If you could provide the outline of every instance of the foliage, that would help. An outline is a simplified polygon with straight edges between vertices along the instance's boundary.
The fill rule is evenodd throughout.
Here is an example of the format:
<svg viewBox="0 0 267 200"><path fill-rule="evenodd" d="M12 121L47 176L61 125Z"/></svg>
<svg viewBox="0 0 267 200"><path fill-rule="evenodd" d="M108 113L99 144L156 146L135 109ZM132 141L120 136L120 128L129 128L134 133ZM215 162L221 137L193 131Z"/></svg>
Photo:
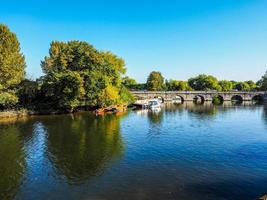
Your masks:
<svg viewBox="0 0 267 200"><path fill-rule="evenodd" d="M126 71L124 60L109 52L105 52L99 51L89 44L85 42L77 41L71 41L69 42L52 42L49 52L49 56L45 57L41 64L43 71L45 75L43 79L42 93L44 93L48 100L56 103L56 108L72 110L80 106L95 107L101 107L122 102L120 94L123 94L123 98L125 101L125 92L121 93L121 89L123 85L123 81L121 77Z"/></svg>
<svg viewBox="0 0 267 200"><path fill-rule="evenodd" d="M192 90L189 86L187 82L185 81L174 80L170 79L172 80L166 81L166 89L170 91L184 91L188 90L188 91Z"/></svg>
<svg viewBox="0 0 267 200"><path fill-rule="evenodd" d="M249 91L250 89L250 87L248 83L244 82L239 82L235 84L234 89L235 89L239 91Z"/></svg>
<svg viewBox="0 0 267 200"><path fill-rule="evenodd" d="M196 77L192 78L191 77L188 81L189 86L195 90L201 90L205 91L208 90L221 90L221 88L219 84L218 85L218 80L214 77L210 75L201 74Z"/></svg>
<svg viewBox="0 0 267 200"><path fill-rule="evenodd" d="M120 102L125 104L126 103L130 104L135 102L135 98L130 92L127 88L123 87L122 87L119 93L120 97Z"/></svg>
<svg viewBox="0 0 267 200"><path fill-rule="evenodd" d="M85 92L83 86L83 80L78 72L68 71L70 70L66 70L62 72L49 73L47 76L44 77L43 83L41 87L41 90L44 94L47 101L53 103L53 107L56 109L64 109L69 111L73 111L72 110L80 105L80 101L84 95Z"/></svg>
<svg viewBox="0 0 267 200"><path fill-rule="evenodd" d="M17 89L17 93L19 100L19 104L24 107L33 107L33 103L34 104L37 97L38 92L39 88L38 84L36 81L28 80L30 79L25 79L19 84Z"/></svg>
<svg viewBox="0 0 267 200"><path fill-rule="evenodd" d="M218 82L219 86L221 87L221 91L229 91L233 89L233 83L230 81L224 80L222 80Z"/></svg>
<svg viewBox="0 0 267 200"><path fill-rule="evenodd" d="M129 89L134 89L136 87L137 83L138 82L134 79L127 76L125 77L123 77L122 80L122 85Z"/></svg>
<svg viewBox="0 0 267 200"><path fill-rule="evenodd" d="M164 90L165 88L164 79L161 73L160 72L152 71L148 77L147 80L147 89L151 91L157 91Z"/></svg>
<svg viewBox="0 0 267 200"><path fill-rule="evenodd" d="M262 77L257 83L257 84L260 89L261 90L266 91L267 89L267 70L264 75Z"/></svg>
<svg viewBox="0 0 267 200"><path fill-rule="evenodd" d="M11 91L9 90L7 91L1 91L0 98L0 108L1 110L9 108L13 108L16 104L18 102L18 98L15 93L15 92L11 90Z"/></svg>
<svg viewBox="0 0 267 200"><path fill-rule="evenodd" d="M254 81L250 80L249 81L245 81L245 84L246 82L249 86L249 89L252 90L256 89L257 87L256 83Z"/></svg>
<svg viewBox="0 0 267 200"><path fill-rule="evenodd" d="M15 34L11 32L7 26L0 24L0 103L2 107L13 105L19 100L16 96L14 88L18 84L22 81L25 75L25 68L26 66L24 56L20 52L20 45L17 38Z"/></svg>

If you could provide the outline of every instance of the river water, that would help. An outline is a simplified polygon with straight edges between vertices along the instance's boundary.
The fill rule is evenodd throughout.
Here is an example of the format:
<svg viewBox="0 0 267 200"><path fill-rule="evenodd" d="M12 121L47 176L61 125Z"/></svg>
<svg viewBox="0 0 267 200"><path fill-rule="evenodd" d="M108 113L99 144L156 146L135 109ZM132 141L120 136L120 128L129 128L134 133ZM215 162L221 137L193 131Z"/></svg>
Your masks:
<svg viewBox="0 0 267 200"><path fill-rule="evenodd" d="M45 200L78 199L91 200L156 200L160 199L195 200L252 200L267 192L267 107L260 105L242 105L236 106L229 104L214 107L212 104L196 105L188 103L181 105L166 104L161 110L156 112L146 111L130 111L120 116L110 115L96 117L90 111L71 115L45 116L33 117L16 121L1 122L0 127L0 199Z"/></svg>

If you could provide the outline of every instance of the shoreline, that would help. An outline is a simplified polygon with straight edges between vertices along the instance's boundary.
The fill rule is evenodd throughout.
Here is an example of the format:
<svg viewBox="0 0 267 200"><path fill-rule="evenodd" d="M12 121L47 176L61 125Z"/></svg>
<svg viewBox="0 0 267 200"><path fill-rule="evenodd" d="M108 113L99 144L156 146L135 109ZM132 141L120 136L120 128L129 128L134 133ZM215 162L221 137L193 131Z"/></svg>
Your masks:
<svg viewBox="0 0 267 200"><path fill-rule="evenodd" d="M87 111L92 112L97 112L98 109L94 108L85 108L81 109L82 108L72 111L59 111L55 110L45 111L36 111L24 109L18 110L12 110L0 111L0 122L2 121L18 119L23 118L34 116L43 116L56 115L71 114L83 112ZM101 108L100 109L105 109L109 108L110 106L109 107Z"/></svg>

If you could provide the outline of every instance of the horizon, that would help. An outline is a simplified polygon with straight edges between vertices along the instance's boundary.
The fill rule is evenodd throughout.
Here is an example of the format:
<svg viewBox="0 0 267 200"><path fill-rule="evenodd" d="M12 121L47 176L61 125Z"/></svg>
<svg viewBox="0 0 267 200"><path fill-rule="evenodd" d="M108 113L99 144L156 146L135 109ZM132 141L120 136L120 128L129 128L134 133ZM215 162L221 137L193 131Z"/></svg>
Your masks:
<svg viewBox="0 0 267 200"><path fill-rule="evenodd" d="M120 0L111 2L106 1L96 2L87 2L79 1L72 5L68 2L59 1L55 2L49 1L37 4L31 0L27 2L16 2L16 8L11 2L3 2L0 11L0 22L8 26L12 32L16 33L21 45L21 51L25 55L27 66L26 71L28 76L35 79L42 75L40 63L48 53L50 43L55 40L60 41L80 40L88 42L98 49L105 51L109 50L125 60L127 69L126 75L135 79L140 83L145 82L148 75L151 71L160 71L166 79L186 80L199 74L206 74L215 76L220 80L228 80L245 81L249 80L258 81L267 69L266 55L267 49L267 25L264 20L267 16L266 10L267 6L267 1L261 0L257 1L239 0L233 2L229 0L221 1L204 0L200 2L195 0L185 1L171 1L167 3L155 3L148 1L124 2Z"/></svg>

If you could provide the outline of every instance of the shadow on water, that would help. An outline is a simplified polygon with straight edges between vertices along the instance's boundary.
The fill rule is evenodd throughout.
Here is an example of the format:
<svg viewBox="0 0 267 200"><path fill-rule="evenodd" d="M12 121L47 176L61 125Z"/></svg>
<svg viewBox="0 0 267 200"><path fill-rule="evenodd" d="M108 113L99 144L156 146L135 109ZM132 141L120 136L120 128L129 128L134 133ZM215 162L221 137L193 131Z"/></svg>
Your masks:
<svg viewBox="0 0 267 200"><path fill-rule="evenodd" d="M21 122L13 124L5 124L0 126L0 199L13 199L23 181L23 177L25 172L26 166L26 155L25 151L24 146L28 141L31 137L33 132L33 123L26 121Z"/></svg>
<svg viewBox="0 0 267 200"><path fill-rule="evenodd" d="M57 169L57 174L61 174L71 184L79 184L90 179L90 177L102 175L110 160L118 160L123 154L123 144L120 133L120 119L122 118L112 115L108 115L101 117L95 117L94 115L79 114L75 115L57 118L53 120L42 121L48 133L47 143L48 153L48 157ZM61 123L61 127L57 125Z"/></svg>
<svg viewBox="0 0 267 200"><path fill-rule="evenodd" d="M52 170L53 177L69 184L80 184L102 174L112 161L116 161L122 157L124 147L120 132L120 121L124 116L107 115L102 117L96 117L90 113L80 113L73 115L45 116L33 117L27 120L17 121L11 121L0 125L0 199L12 199L19 195L19 199L23 196L34 195L30 197L36 197L37 193L26 191L19 191L29 187L43 187L44 182L37 182L38 179L46 177L47 173L51 173L49 169L52 165ZM45 188L40 188L40 191L45 190Z"/></svg>

